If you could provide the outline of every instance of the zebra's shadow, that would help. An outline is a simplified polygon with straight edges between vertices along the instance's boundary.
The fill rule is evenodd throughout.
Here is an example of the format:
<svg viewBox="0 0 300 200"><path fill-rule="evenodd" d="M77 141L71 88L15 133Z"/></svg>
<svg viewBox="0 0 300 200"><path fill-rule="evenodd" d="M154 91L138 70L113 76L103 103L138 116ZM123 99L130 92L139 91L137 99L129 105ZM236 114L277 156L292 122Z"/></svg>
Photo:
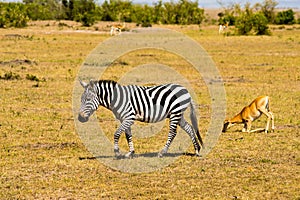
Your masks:
<svg viewBox="0 0 300 200"><path fill-rule="evenodd" d="M93 156L83 157L79 157L79 160L87 160L104 159L108 159L110 158L116 160L127 159L129 158L125 158L125 155L123 155L117 158L114 156L110 156L103 155L99 156ZM165 157L170 157L172 158L184 156L194 157L197 155L194 153L167 153L160 159L163 159ZM158 156L157 152L151 152L153 153L148 153L134 154L133 159L136 158L142 158L140 157L149 158L154 158L158 157Z"/></svg>

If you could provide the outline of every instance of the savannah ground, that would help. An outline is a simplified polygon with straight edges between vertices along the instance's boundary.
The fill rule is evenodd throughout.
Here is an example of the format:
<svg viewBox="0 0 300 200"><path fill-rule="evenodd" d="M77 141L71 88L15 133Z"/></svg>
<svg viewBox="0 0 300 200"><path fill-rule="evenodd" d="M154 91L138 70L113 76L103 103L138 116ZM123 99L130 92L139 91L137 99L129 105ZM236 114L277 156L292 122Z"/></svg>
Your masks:
<svg viewBox="0 0 300 200"><path fill-rule="evenodd" d="M217 144L207 157L201 159L185 154L167 167L151 173L125 173L111 169L95 159L86 149L76 132L72 110L72 92L77 73L88 54L100 43L110 37L106 24L100 23L96 28L84 29L67 23L42 22L33 24L23 29L1 29L0 36L0 77L0 99L1 103L0 122L0 186L0 199L219 199L299 199L300 165L299 143L300 127L299 113L300 99L300 31L299 26L272 27L272 36L234 36L226 37L218 35L218 26L163 26L182 32L201 44L213 59L222 76L226 90L227 106L226 115L230 118L259 95L269 95L271 99L271 109L275 116L275 133L241 133L241 126L236 126L221 135ZM153 59L170 66L189 79L196 94L201 116L199 120L200 131L204 137L210 121L210 107L209 94L202 80L193 76L192 68L175 56L149 50L145 52L138 52L123 57L107 70L106 77L117 80L126 70L140 64L141 60ZM168 136L165 131L160 138L134 139L137 152L158 152ZM116 126L111 122L112 114L102 109L97 114L100 122L107 125L105 131L111 139ZM267 117L263 116L253 124L254 128L264 126ZM123 138L120 144L126 146ZM193 153L192 146L187 153Z"/></svg>

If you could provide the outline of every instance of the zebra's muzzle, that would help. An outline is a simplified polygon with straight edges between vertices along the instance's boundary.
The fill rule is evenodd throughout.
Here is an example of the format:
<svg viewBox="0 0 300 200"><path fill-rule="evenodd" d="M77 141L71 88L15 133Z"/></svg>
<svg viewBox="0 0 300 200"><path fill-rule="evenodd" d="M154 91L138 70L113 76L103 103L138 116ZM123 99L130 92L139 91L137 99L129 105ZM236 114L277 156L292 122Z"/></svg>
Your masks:
<svg viewBox="0 0 300 200"><path fill-rule="evenodd" d="M83 123L88 121L89 118L87 117L82 116L82 113L79 113L78 116L78 120Z"/></svg>

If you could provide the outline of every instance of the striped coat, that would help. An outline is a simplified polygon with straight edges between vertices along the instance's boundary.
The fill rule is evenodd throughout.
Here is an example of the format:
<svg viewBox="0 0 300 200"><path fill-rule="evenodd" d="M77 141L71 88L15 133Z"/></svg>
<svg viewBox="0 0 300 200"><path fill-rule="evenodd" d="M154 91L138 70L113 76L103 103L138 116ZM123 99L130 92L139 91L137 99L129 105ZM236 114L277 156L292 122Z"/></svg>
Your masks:
<svg viewBox="0 0 300 200"><path fill-rule="evenodd" d="M128 157L132 157L134 153L134 148L132 140L131 127L135 120L150 123L158 122L168 118L170 119L169 132L168 139L163 149L159 152L158 156L163 156L167 151L177 133L177 127L178 125L186 131L191 138L193 144L195 149L196 155L199 155L200 147L198 140L202 146L203 144L199 131L194 106L192 99L187 89L180 85L174 84L167 84L147 87L134 85L123 86L113 81L99 80L101 81L90 81L88 84L80 81L85 90L84 91L81 98L81 106L78 117L80 122L86 122L94 111L100 106L103 106L112 111L121 124L114 134L114 150L117 157L121 156L119 150L118 142L122 132L125 132L129 147L129 152L124 156ZM188 107L191 107L190 119L191 117L192 126L184 119L183 114Z"/></svg>

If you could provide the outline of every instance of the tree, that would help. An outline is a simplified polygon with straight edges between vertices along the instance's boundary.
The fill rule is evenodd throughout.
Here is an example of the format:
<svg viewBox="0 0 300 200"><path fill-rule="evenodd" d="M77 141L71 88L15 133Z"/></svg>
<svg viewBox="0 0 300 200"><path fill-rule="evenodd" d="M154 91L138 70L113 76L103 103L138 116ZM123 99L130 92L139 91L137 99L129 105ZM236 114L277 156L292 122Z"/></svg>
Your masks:
<svg viewBox="0 0 300 200"><path fill-rule="evenodd" d="M199 9L198 2L193 2L189 0L181 0L177 3L172 2L174 1L169 2L165 2L163 5L164 10L163 10L161 19L162 23L169 24L180 24L184 25L189 24L199 24L203 21L204 17L204 10L200 8Z"/></svg>
<svg viewBox="0 0 300 200"><path fill-rule="evenodd" d="M289 10L278 12L278 14L276 16L275 23L278 24L294 24L296 22L294 16L295 14L293 10L291 9L287 9Z"/></svg>
<svg viewBox="0 0 300 200"><path fill-rule="evenodd" d="M19 28L27 26L27 22L29 21L29 17L27 15L26 8L24 4L20 3L4 3L0 2L0 28L9 27L15 27Z"/></svg>
<svg viewBox="0 0 300 200"><path fill-rule="evenodd" d="M253 25L252 21L251 17L252 19L253 12L251 8L250 9L250 4L246 4L245 6L245 10L240 12L238 17L236 17L235 25L238 30L238 34L241 35L248 35L252 29Z"/></svg>
<svg viewBox="0 0 300 200"><path fill-rule="evenodd" d="M236 4L232 5L223 12L218 14L219 18L219 22L220 24L224 24L228 21L230 25L234 24L237 30L237 34L240 35L248 35L252 34L261 35L269 35L270 33L268 25L268 20L263 11L257 5L257 4L253 6L252 7L250 3L246 3L243 9L240 4Z"/></svg>
<svg viewBox="0 0 300 200"><path fill-rule="evenodd" d="M28 17L32 20L50 20L55 18L55 16L53 12L51 12L49 8L40 4L36 3L28 3L30 4L26 4L26 9Z"/></svg>
<svg viewBox="0 0 300 200"><path fill-rule="evenodd" d="M132 11L134 10L131 1L125 0L111 0L109 4L106 0L102 5L103 13L103 17L102 19L106 21L125 21L129 22L131 21L131 17L130 16Z"/></svg>
<svg viewBox="0 0 300 200"><path fill-rule="evenodd" d="M177 2L173 1L164 3L160 0L152 6L146 5L136 5L132 4L131 0L105 0L103 4L100 6L95 3L96 0L23 0L23 4L19 3L21 5L25 8L25 19L38 20L62 20L60 19L72 20L80 22L85 26L92 26L97 20L127 22L134 22L149 26L153 23L176 24L201 24L204 18L204 9L199 8L198 1L186 0L180 0ZM7 12L2 11L0 17L0 22L2 26L6 26L7 17L5 16ZM22 20L18 20L19 24L23 22ZM12 11L10 15L15 14ZM1 9L5 11L6 8Z"/></svg>
<svg viewBox="0 0 300 200"><path fill-rule="evenodd" d="M199 8L198 3L197 1L193 2L188 0L180 0L178 4L177 5L177 23L180 24L200 24L204 18L204 10Z"/></svg>
<svg viewBox="0 0 300 200"><path fill-rule="evenodd" d="M253 28L257 36L258 35L270 35L270 33L268 25L268 20L264 14L265 13L259 12L257 13L255 13L252 17Z"/></svg>
<svg viewBox="0 0 300 200"><path fill-rule="evenodd" d="M96 21L101 19L99 14L101 13L100 9L98 9L94 1L95 0L70 0L70 5L72 5L72 10L70 7L71 17L72 15L72 20L74 20L83 24L83 26L90 26L94 24L95 22Z"/></svg>
<svg viewBox="0 0 300 200"><path fill-rule="evenodd" d="M264 0L264 2L262 4L258 3L254 5L254 8L258 9L261 13L262 12L268 21L268 23L274 23L275 21L275 9L278 4L278 2L274 0Z"/></svg>

